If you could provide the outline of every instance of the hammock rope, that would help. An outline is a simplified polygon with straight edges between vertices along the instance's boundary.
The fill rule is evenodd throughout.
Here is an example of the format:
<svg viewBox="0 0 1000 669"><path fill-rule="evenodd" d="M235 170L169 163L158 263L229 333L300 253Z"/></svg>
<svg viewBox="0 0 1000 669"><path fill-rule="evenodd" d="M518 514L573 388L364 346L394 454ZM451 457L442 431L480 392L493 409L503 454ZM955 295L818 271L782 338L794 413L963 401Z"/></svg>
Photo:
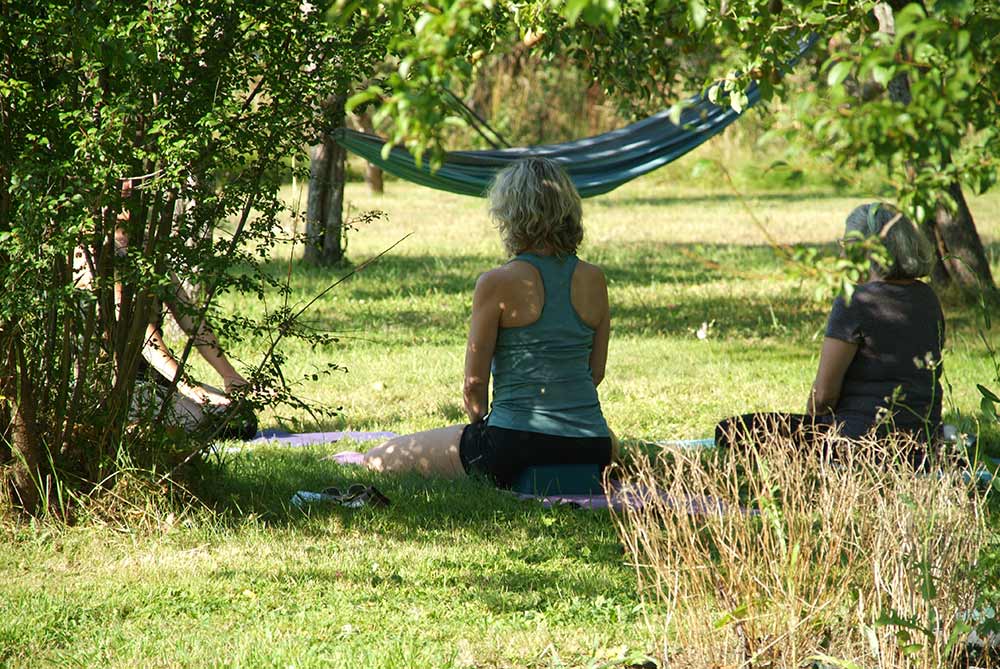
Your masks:
<svg viewBox="0 0 1000 669"><path fill-rule="evenodd" d="M460 99L454 92L443 86L443 90L453 106L463 117L470 126L494 149L507 148L513 147L506 139L473 110Z"/></svg>
<svg viewBox="0 0 1000 669"><path fill-rule="evenodd" d="M622 128L595 136L565 143L472 151L454 151L446 153L441 167L433 172L426 160L419 164L410 152L400 147L393 147L384 159L381 152L387 141L380 137L343 128L334 131L333 137L341 146L400 178L425 186L458 194L483 197L497 172L512 162L525 157L547 157L561 164L567 171L582 197L591 197L609 192L627 182L680 158L729 126L762 97L755 81L747 90L748 101L741 112L712 103L705 93L690 97L675 124L668 109ZM813 36L799 43L799 52L789 64L790 69L818 39Z"/></svg>

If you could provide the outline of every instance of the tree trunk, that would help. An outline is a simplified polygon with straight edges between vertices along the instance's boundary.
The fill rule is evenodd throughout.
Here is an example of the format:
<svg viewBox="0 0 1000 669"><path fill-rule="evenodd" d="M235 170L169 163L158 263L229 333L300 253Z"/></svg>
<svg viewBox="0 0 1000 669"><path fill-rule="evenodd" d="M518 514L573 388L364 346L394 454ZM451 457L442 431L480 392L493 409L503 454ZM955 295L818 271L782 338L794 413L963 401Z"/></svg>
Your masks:
<svg viewBox="0 0 1000 669"><path fill-rule="evenodd" d="M953 283L964 290L973 291L982 288L993 290L995 286L990 267L984 248L959 182L955 181L949 187L949 192L956 205L954 213L942 202L938 203L933 218L922 222L923 228L935 243L938 255L938 261L932 273L932 279L936 284L945 285ZM888 90L891 101L906 105L911 101L909 82L905 75L899 75L889 82ZM893 7L889 3L883 2L875 6L874 13L879 25L879 31L891 35L895 35Z"/></svg>
<svg viewBox="0 0 1000 669"><path fill-rule="evenodd" d="M43 459L40 439L34 412L34 399L30 377L25 368L23 355L20 350L20 342L15 340L8 351L6 372L11 376L5 376L4 395L9 399L12 422L11 427L11 448L12 462L10 466L11 473L12 501L26 513L33 514L39 512L42 493L40 471ZM14 381L18 376L20 383Z"/></svg>
<svg viewBox="0 0 1000 669"><path fill-rule="evenodd" d="M384 193L383 170L370 162L365 162L365 168L364 179L371 193L380 195ZM370 112L355 115L356 122L361 131L370 134L375 134Z"/></svg>
<svg viewBox="0 0 1000 669"><path fill-rule="evenodd" d="M307 218L305 259L310 262L325 265L337 263L343 259L343 211L346 151L325 134L320 143L312 149L309 190L307 202ZM342 99L333 103L335 107L335 125L342 126L345 119Z"/></svg>
<svg viewBox="0 0 1000 669"><path fill-rule="evenodd" d="M994 289L995 284L985 250L964 196L961 185L954 181L949 188L949 192L956 205L954 212L941 202L936 208L933 227L939 253L938 265L956 285L965 290Z"/></svg>

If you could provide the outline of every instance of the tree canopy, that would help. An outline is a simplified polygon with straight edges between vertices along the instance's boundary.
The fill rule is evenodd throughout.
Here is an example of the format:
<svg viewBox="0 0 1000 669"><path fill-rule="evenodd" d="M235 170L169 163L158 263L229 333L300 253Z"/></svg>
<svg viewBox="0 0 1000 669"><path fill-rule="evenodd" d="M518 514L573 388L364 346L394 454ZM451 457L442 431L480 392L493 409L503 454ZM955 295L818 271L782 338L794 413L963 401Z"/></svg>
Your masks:
<svg viewBox="0 0 1000 669"><path fill-rule="evenodd" d="M394 119L391 142L405 144L418 154L438 158L448 125L457 121L440 101L442 87L476 76L477 64L485 53L527 42L544 54L567 54L586 67L605 91L638 112L678 102L678 92L705 87L713 99L741 111L751 81L758 81L765 100L787 99L797 114L799 141L828 156L845 169L879 168L891 198L917 221L966 214L961 185L981 194L996 183L1000 153L1000 9L995 4L958 0L889 3L846 0L691 0L684 2L625 0L573 0L569 2L439 2L349 3L339 7L340 15L380 12L395 25L391 44L399 56L394 70L378 84L356 95L350 104L376 103L379 116ZM812 57L818 68L816 80L804 88L789 85L783 76L801 41L811 35L821 38ZM979 279L992 282L981 247L953 264L952 271L962 277L964 265L973 266ZM943 256L964 252L959 239L953 248L939 235ZM895 26L887 32L876 16L880 9L886 9ZM970 217L963 230L978 239ZM897 84L908 89L904 98L892 93Z"/></svg>

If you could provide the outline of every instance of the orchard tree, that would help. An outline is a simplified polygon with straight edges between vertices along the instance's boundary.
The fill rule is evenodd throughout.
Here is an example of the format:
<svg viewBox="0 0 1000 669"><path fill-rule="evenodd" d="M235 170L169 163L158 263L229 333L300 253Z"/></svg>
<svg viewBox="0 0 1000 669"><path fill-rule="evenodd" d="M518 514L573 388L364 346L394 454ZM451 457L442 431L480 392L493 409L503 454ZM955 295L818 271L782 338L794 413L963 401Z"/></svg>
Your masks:
<svg viewBox="0 0 1000 669"><path fill-rule="evenodd" d="M336 11L328 19L332 38L343 47L337 51L334 63L327 63L328 78L319 102L325 122L311 149L307 210L305 260L318 264L334 264L342 260L344 251L343 241L344 225L343 217L346 152L332 137L332 130L347 125L346 100L358 85L365 85L377 80L377 68L385 62L388 34L384 22L379 21L377 16L362 9L349 15L342 21L335 20ZM360 118L367 119L369 129L372 122L362 113ZM366 180L373 177L366 172ZM379 189L382 183L378 174Z"/></svg>
<svg viewBox="0 0 1000 669"><path fill-rule="evenodd" d="M588 69L605 91L638 111L662 106L683 90L703 86L716 101L742 111L747 103L746 89L756 79L765 99L784 98L799 112L800 142L826 154L847 169L877 168L898 205L931 232L941 259L934 278L969 289L994 286L990 268L964 196L966 188L980 194L995 184L1000 154L1000 39L1000 8L994 3L953 0L884 3L871 0L686 0L588 0L474 3L440 0L373 4L395 27L391 45L399 55L398 67L383 85L361 93L347 105L378 100L377 118L391 117L395 123L391 140L435 161L441 157L441 141L451 120L441 100L442 87L473 78L481 55L529 40L543 54L567 53ZM783 77L804 39L818 39L811 57L820 63L819 77L804 90L787 84Z"/></svg>

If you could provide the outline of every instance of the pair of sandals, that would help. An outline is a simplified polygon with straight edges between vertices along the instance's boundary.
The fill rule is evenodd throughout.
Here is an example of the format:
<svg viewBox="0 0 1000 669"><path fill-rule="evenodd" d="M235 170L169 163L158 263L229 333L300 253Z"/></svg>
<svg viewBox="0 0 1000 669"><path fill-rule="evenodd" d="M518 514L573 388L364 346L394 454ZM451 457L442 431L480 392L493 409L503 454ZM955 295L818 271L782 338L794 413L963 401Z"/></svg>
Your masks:
<svg viewBox="0 0 1000 669"><path fill-rule="evenodd" d="M374 486L362 484L352 484L345 488L335 487L328 487L318 493L306 491L298 491L292 498L291 503L298 507L313 503L329 503L348 508L355 509L367 506L378 508L391 506L391 501Z"/></svg>
<svg viewBox="0 0 1000 669"><path fill-rule="evenodd" d="M344 489L333 487L329 487L320 492L328 499L324 501L330 501L348 508L358 508L369 505L375 507L387 507L391 505L391 501L373 485L353 484Z"/></svg>

